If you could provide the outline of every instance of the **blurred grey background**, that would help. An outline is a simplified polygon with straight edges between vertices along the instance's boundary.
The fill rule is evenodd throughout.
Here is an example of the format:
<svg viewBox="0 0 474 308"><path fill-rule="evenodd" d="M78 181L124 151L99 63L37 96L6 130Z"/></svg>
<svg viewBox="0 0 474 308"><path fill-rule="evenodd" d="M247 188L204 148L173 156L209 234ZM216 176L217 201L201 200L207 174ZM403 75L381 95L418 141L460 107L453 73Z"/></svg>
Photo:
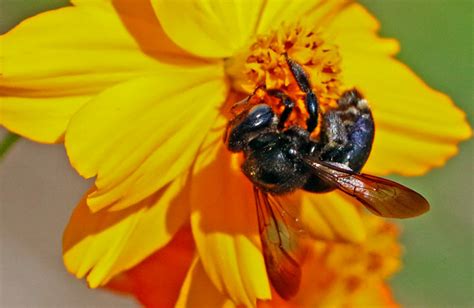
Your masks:
<svg viewBox="0 0 474 308"><path fill-rule="evenodd" d="M64 271L61 259L61 240L62 232L76 203L89 184L74 173L68 163L62 146L47 146L20 140L6 156L0 165L1 232L0 237L0 307L126 307L135 305L132 300L100 291L92 291ZM404 231L402 240L406 248L403 271L391 280L396 299L407 307L474 307L473 264L473 171L474 143L472 139L461 145L459 154L443 168L434 170L426 176L417 178L391 177L426 194L433 207L429 214L416 219L401 222ZM429 85L450 95L458 105L468 113L469 122L473 124L473 0L361 0L375 14L382 24L382 35L396 38L401 42L402 50L399 57L419 74ZM66 5L66 0L0 0L0 31L5 32L20 21L41 11Z"/></svg>

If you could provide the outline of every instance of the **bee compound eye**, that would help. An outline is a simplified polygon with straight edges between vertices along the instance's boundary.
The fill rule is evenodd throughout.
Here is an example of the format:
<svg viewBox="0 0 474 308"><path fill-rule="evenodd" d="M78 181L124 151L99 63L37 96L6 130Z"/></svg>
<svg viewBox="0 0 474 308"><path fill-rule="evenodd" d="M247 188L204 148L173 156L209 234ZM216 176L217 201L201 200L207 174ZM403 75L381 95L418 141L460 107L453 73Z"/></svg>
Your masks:
<svg viewBox="0 0 474 308"><path fill-rule="evenodd" d="M269 126L273 121L274 115L273 111L269 105L263 104L259 104L251 108L247 117L247 124L251 127L257 128L262 127Z"/></svg>
<svg viewBox="0 0 474 308"><path fill-rule="evenodd" d="M275 116L270 106L264 104L260 104L255 106L238 122L233 126L230 132L227 145L228 145L228 149L234 152L238 152L243 149L244 145L249 143L250 139L256 136L261 132L272 125L274 121Z"/></svg>
<svg viewBox="0 0 474 308"><path fill-rule="evenodd" d="M271 114L273 115L273 112L270 106L266 104L259 104L252 107L249 112L249 116L254 117L260 117Z"/></svg>

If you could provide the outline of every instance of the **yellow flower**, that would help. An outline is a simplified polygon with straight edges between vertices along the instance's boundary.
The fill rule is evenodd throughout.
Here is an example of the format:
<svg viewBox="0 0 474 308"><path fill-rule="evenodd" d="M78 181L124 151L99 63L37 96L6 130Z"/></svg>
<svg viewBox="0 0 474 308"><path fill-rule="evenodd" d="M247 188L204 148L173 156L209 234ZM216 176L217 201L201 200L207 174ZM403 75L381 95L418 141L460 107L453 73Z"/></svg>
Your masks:
<svg viewBox="0 0 474 308"><path fill-rule="evenodd" d="M395 225L375 216L365 213L361 215L367 231L368 241L360 245L320 242L313 247L311 258L304 269L307 274L300 293L293 301L297 306L312 307L326 307L330 306L337 307L351 306L355 307L380 306L396 305L384 280L388 278L400 268L400 262L401 248L397 242L398 230Z"/></svg>
<svg viewBox="0 0 474 308"><path fill-rule="evenodd" d="M343 89L355 87L369 100L376 123L376 135L371 156L363 171L377 175L389 174L418 175L442 164L457 151L457 144L472 134L463 114L448 97L430 88L405 66L393 58L399 48L395 40L378 38L378 22L359 4L348 1L319 0L307 1L245 1L75 0L72 6L41 14L22 23L1 38L3 64L0 91L2 97L1 124L10 130L35 141L46 143L64 142L71 164L85 178L95 177L95 184L76 208L64 236L64 261L69 271L80 278L85 277L91 287L103 286L113 278L173 243L189 222L196 250L180 269L184 283L175 299L180 303L196 300L230 300L235 304L255 305L258 299L270 299L271 291L259 245L255 207L250 183L239 170L238 158L227 151L222 142L231 104L249 93L263 81L270 88L293 85L282 55L285 51L310 73L312 85L324 108L333 105ZM302 221L313 238L361 243L366 239L366 227L354 202L336 193L300 196ZM202 290L214 290L215 297L203 298Z"/></svg>
<svg viewBox="0 0 474 308"><path fill-rule="evenodd" d="M399 232L395 225L367 213L361 215L370 240L362 244L353 244L319 241L312 245L303 267L305 273L300 292L289 301L282 300L274 291L270 301L258 301L258 308L275 307L397 307L388 287L384 281L399 269L401 249L396 240ZM179 296L178 307L209 307L232 306L232 302L220 294L204 272L203 266L193 265L191 272L195 275L200 275L201 279L187 279L181 287L186 276L186 272L192 261L193 242L190 230L185 228L176 235L172 242L143 261L133 268L118 275L108 283L107 287L119 292L134 294L146 307L158 307L173 306ZM190 292L192 297L186 296Z"/></svg>

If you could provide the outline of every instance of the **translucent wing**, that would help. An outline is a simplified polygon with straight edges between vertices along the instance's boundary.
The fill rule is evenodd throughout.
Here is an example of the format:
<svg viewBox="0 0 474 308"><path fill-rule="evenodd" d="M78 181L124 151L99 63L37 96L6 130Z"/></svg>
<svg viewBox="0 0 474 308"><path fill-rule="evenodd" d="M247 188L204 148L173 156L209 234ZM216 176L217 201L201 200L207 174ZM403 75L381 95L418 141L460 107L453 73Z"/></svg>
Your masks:
<svg viewBox="0 0 474 308"><path fill-rule="evenodd" d="M262 249L268 276L274 288L283 299L288 299L294 296L298 291L301 279L301 271L300 264L304 255L303 246L299 244L300 238L303 232L295 218L287 213L275 197L269 194L265 193L254 187L254 192L256 203L259 227Z"/></svg>
<svg viewBox="0 0 474 308"><path fill-rule="evenodd" d="M329 163L306 158L305 161L311 168L316 175L335 186L345 193L354 197L362 203L373 213L380 216L391 218L405 218L414 217L423 214L429 210L429 203L425 198L416 192L398 183L385 179L365 174L359 174Z"/></svg>

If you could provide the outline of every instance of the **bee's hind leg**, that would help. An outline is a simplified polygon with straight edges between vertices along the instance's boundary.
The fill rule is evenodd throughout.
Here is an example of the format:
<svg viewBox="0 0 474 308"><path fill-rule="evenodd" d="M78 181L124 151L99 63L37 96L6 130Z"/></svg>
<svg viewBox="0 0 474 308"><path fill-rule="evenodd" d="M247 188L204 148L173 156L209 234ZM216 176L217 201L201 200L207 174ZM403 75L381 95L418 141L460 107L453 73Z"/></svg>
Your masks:
<svg viewBox="0 0 474 308"><path fill-rule="evenodd" d="M372 114L366 100L362 96L357 90L354 89L344 92L338 101L338 108L325 113L322 125L320 144L324 145L321 149L320 156L322 160L344 164L356 172L359 172L365 164L369 156L373 141L375 129Z"/></svg>

